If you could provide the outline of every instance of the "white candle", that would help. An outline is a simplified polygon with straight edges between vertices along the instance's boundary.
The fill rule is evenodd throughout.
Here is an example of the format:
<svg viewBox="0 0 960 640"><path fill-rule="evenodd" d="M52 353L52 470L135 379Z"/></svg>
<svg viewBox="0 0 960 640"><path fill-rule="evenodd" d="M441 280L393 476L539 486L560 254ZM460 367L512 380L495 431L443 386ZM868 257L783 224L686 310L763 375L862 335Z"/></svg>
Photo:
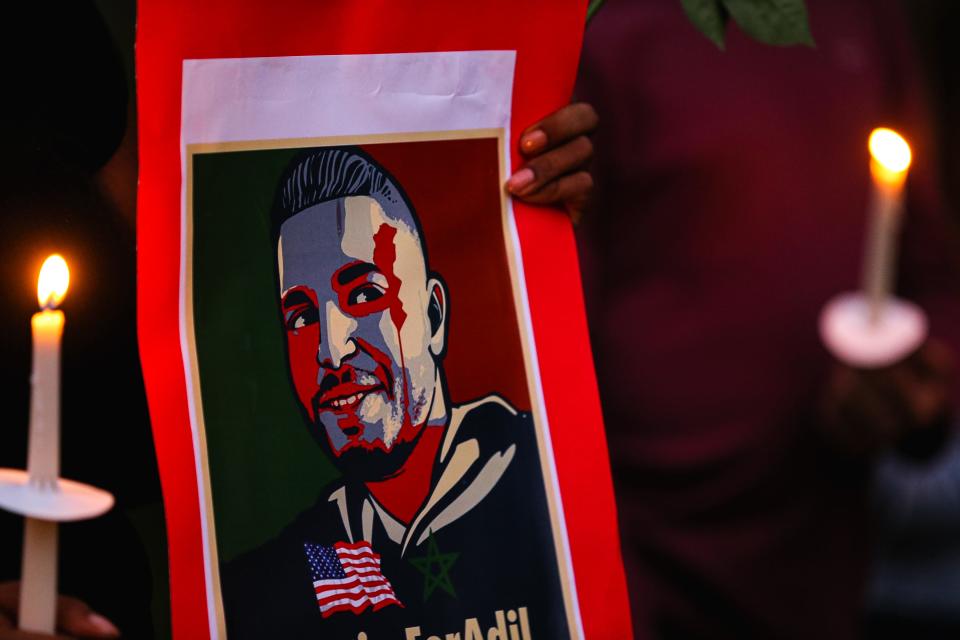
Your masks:
<svg viewBox="0 0 960 640"><path fill-rule="evenodd" d="M56 615L57 579L58 523L26 517L25 522L19 612L19 626L21 630L37 633L53 634L55 630Z"/></svg>
<svg viewBox="0 0 960 640"><path fill-rule="evenodd" d="M891 129L881 128L873 131L869 140L869 148L871 155L871 172L873 185L871 209L863 268L863 289L869 303L869 319L872 324L878 323L882 314L884 305L894 286L894 282L897 248L897 238L903 206L904 185L912 158L910 147L902 137Z"/></svg>
<svg viewBox="0 0 960 640"><path fill-rule="evenodd" d="M45 309L32 316L31 322L33 342L33 366L31 378L31 401L28 463L28 471L31 483L54 489L59 473L60 347L65 315L61 310Z"/></svg>
<svg viewBox="0 0 960 640"><path fill-rule="evenodd" d="M55 309L62 301L69 284L69 271L63 258L52 254L43 264L38 281L38 300L42 310L32 316L33 356L31 383L31 402L28 456L29 483L38 491L59 491L58 482L60 459L60 347L65 318L62 311ZM22 630L52 634L55 629L57 582L57 523L28 517L25 523L19 625Z"/></svg>

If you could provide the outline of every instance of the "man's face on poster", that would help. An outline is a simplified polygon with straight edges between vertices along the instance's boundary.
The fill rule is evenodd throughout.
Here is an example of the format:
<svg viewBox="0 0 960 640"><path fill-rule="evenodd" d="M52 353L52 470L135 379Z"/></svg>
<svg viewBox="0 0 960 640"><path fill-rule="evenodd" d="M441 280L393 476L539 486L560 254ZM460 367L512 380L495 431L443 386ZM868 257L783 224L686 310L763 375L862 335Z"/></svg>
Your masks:
<svg viewBox="0 0 960 640"><path fill-rule="evenodd" d="M428 277L421 241L408 215L389 216L375 197L355 196L320 203L292 216L281 225L278 252L281 305L291 374L297 396L315 428L323 429L334 456L349 466L349 461L373 457L391 459L409 449L428 419L437 388L439 354L443 353L445 292L439 280Z"/></svg>

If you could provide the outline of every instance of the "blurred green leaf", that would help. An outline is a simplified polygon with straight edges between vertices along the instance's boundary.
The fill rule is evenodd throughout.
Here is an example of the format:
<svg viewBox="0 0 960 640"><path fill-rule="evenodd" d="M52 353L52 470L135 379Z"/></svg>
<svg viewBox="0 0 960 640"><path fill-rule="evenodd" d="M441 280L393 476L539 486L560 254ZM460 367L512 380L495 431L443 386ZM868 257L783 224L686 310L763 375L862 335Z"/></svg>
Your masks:
<svg viewBox="0 0 960 640"><path fill-rule="evenodd" d="M721 49L725 49L725 36L727 13L718 0L681 0L684 10L694 25Z"/></svg>
<svg viewBox="0 0 960 640"><path fill-rule="evenodd" d="M681 0L684 11L695 26L721 49L725 49L726 25L731 17L747 35L763 43L780 46L801 45L816 46L810 31L805 0ZM605 0L589 0L587 11L587 24L603 6Z"/></svg>
<svg viewBox="0 0 960 640"><path fill-rule="evenodd" d="M785 46L801 44L813 46L814 42L810 32L806 7L803 0L722 0L724 6L743 31L754 39L767 44ZM689 3L684 0L684 5Z"/></svg>
<svg viewBox="0 0 960 640"><path fill-rule="evenodd" d="M603 4L605 0L590 0L587 10L586 21L589 24L590 21L595 15L599 10Z"/></svg>

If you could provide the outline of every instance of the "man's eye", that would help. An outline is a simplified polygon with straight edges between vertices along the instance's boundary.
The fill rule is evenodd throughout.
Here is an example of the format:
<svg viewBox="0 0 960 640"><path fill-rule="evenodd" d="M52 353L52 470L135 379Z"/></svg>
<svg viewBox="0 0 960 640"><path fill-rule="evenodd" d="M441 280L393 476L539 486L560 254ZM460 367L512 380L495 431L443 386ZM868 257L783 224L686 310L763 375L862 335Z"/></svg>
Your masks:
<svg viewBox="0 0 960 640"><path fill-rule="evenodd" d="M385 292L381 286L375 283L366 283L356 288L349 294L348 299L349 304L356 305L368 303L376 300L382 297Z"/></svg>
<svg viewBox="0 0 960 640"><path fill-rule="evenodd" d="M319 319L318 310L314 307L307 307L290 311L286 322L288 330L294 330L303 328L318 321Z"/></svg>

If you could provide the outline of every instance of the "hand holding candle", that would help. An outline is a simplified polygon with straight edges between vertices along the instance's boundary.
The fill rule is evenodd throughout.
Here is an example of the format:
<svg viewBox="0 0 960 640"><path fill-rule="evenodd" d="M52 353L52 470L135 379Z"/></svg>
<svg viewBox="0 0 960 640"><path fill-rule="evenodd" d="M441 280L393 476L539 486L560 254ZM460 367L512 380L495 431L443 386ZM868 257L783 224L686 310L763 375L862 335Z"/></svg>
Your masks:
<svg viewBox="0 0 960 640"><path fill-rule="evenodd" d="M57 605L57 568L58 522L91 518L104 513L113 505L113 496L99 489L60 478L60 347L65 321L64 313L56 308L62 301L69 286L69 271L63 257L53 254L43 264L38 281L38 300L42 310L32 316L33 355L28 456L28 471L0 469L0 507L26 517L24 538L18 621L20 630L52 634L55 629Z"/></svg>
<svg viewBox="0 0 960 640"><path fill-rule="evenodd" d="M60 426L60 350L65 314L56 308L62 302L69 285L69 271L65 260L55 253L44 261L38 280L38 301L42 309L31 318L33 345L33 367L31 377L30 435L28 449L28 481L39 490L58 491ZM25 524L21 593L19 617L20 629L50 633L54 632L56 594L58 530L56 522L28 518Z"/></svg>

